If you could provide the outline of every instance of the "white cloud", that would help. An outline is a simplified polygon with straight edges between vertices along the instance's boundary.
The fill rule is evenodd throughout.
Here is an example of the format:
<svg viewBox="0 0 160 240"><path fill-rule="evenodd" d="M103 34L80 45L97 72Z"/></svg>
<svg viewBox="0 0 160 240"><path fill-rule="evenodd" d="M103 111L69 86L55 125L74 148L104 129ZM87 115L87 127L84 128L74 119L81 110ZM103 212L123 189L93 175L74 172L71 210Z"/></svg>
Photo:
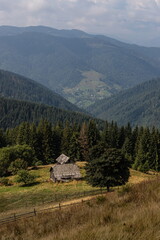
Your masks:
<svg viewBox="0 0 160 240"><path fill-rule="evenodd" d="M31 1L22 1L21 7L26 9L28 11L38 11L46 7L46 1L44 0L33 0Z"/></svg>

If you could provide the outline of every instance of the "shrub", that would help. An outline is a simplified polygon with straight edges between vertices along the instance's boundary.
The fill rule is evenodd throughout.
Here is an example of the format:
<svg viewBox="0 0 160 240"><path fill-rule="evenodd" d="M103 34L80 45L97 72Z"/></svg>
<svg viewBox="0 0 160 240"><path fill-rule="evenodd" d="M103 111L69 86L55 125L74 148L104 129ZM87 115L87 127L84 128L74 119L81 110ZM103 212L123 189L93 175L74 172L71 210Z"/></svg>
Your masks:
<svg viewBox="0 0 160 240"><path fill-rule="evenodd" d="M18 174L16 173L20 170L26 170L28 166L28 163L22 159L19 158L14 161L12 162L11 163L8 169L12 174L13 175Z"/></svg>
<svg viewBox="0 0 160 240"><path fill-rule="evenodd" d="M40 161L35 162L35 166L38 166L43 165L43 162L39 160Z"/></svg>
<svg viewBox="0 0 160 240"><path fill-rule="evenodd" d="M121 196L125 195L125 194L130 192L131 190L131 184L126 184L122 186L118 191L118 195Z"/></svg>
<svg viewBox="0 0 160 240"><path fill-rule="evenodd" d="M18 172L18 175L16 179L16 182L21 183L21 182L25 184L23 185L28 185L34 183L35 181L36 176L32 175L26 170L22 170Z"/></svg>
<svg viewBox="0 0 160 240"><path fill-rule="evenodd" d="M98 204L102 204L106 201L106 197L104 196L98 196L96 200L97 205Z"/></svg>
<svg viewBox="0 0 160 240"><path fill-rule="evenodd" d="M0 185L9 186L10 184L9 179L5 177L1 178L0 179Z"/></svg>

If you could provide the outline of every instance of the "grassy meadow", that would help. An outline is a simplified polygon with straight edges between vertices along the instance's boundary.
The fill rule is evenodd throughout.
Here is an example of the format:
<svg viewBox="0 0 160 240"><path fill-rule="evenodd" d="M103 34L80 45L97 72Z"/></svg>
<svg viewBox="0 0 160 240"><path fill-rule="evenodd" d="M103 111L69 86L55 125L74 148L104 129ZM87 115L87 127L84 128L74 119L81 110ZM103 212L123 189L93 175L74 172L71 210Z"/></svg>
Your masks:
<svg viewBox="0 0 160 240"><path fill-rule="evenodd" d="M34 207L36 207L47 204L46 202L50 201L57 202L67 201L70 199L78 198L80 194L87 194L87 192L91 191L96 189L87 184L84 180L78 181L73 181L66 183L53 183L49 178L49 172L51 165L46 166L40 166L35 170L30 170L30 172L37 176L36 183L30 186L23 186L19 183L15 183L16 176L12 176L8 179L14 184L10 186L0 186L0 210L1 214L0 215L4 215L16 212L25 212ZM154 176L152 176L145 174L132 170L131 171L131 176L128 183L136 183L147 179ZM85 163L79 162L78 164L81 170L82 176L86 175L85 174L84 167Z"/></svg>
<svg viewBox="0 0 160 240"><path fill-rule="evenodd" d="M84 203L79 205L57 210L52 212L40 213L35 217L27 219L23 219L19 221L1 226L1 236L3 240L39 240L91 240L156 240L160 240L160 178L157 177L153 180L143 181L139 183L120 188L118 191L111 192L92 200L88 203Z"/></svg>

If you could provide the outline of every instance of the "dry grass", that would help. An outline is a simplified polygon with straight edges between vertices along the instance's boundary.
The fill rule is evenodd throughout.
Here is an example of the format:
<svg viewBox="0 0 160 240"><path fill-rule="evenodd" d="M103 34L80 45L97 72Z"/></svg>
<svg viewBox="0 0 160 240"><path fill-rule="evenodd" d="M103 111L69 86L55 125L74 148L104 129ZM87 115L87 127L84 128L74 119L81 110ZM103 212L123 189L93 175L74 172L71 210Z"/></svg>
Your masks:
<svg viewBox="0 0 160 240"><path fill-rule="evenodd" d="M49 170L52 165L46 166L39 166L37 170L30 170L33 174L38 176L37 179L38 184L32 186L24 187L17 183L14 183L14 185L6 187L2 186L0 188L0 216L8 214L24 212L28 211L33 210L33 206L37 208L42 205L47 206L49 205L43 203L53 200L51 201L58 202L67 201L71 199L75 199L76 198L75 194L86 192L86 196L88 191L94 190L96 189L89 185L84 181L74 181L67 183L54 183L49 181ZM131 176L128 183L135 183L143 181L151 177L152 178L156 176L147 175L131 169ZM84 170L85 162L79 162L78 164L84 177L86 171ZM14 182L15 175L9 178Z"/></svg>
<svg viewBox="0 0 160 240"><path fill-rule="evenodd" d="M105 199L96 199L87 204L85 204L51 212L40 214L36 217L19 221L1 227L1 239L4 240L60 240L160 240L160 178L156 178L155 180L143 182L123 189L119 193L117 192L111 193L106 195Z"/></svg>
<svg viewBox="0 0 160 240"><path fill-rule="evenodd" d="M50 165L46 166L39 166L37 170L30 170L30 172L37 176L37 184L30 186L21 187L21 184L15 183L14 180L16 176L12 176L8 179L14 183L12 186L0 186L0 212L6 214L14 212L23 211L27 211L35 206L37 207L45 202L52 201L58 202L66 200L67 196L67 200L75 198L74 194L78 193L77 194L93 190L96 188L93 188L84 181L74 181L66 183L54 183L51 181L49 181L49 173ZM83 175L84 173L84 163L79 163Z"/></svg>

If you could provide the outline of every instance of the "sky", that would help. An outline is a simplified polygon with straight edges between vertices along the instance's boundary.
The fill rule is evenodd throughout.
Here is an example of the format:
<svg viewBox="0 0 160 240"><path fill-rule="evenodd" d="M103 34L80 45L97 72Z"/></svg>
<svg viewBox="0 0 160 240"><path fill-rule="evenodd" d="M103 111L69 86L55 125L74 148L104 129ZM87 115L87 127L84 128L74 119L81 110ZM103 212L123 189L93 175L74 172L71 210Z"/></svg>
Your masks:
<svg viewBox="0 0 160 240"><path fill-rule="evenodd" d="M30 26L41 25L48 26L59 29L78 29L90 33L97 34L101 34L119 39L127 42L136 43L143 45L155 45L160 42L160 0L0 0L0 25L25 26Z"/></svg>

